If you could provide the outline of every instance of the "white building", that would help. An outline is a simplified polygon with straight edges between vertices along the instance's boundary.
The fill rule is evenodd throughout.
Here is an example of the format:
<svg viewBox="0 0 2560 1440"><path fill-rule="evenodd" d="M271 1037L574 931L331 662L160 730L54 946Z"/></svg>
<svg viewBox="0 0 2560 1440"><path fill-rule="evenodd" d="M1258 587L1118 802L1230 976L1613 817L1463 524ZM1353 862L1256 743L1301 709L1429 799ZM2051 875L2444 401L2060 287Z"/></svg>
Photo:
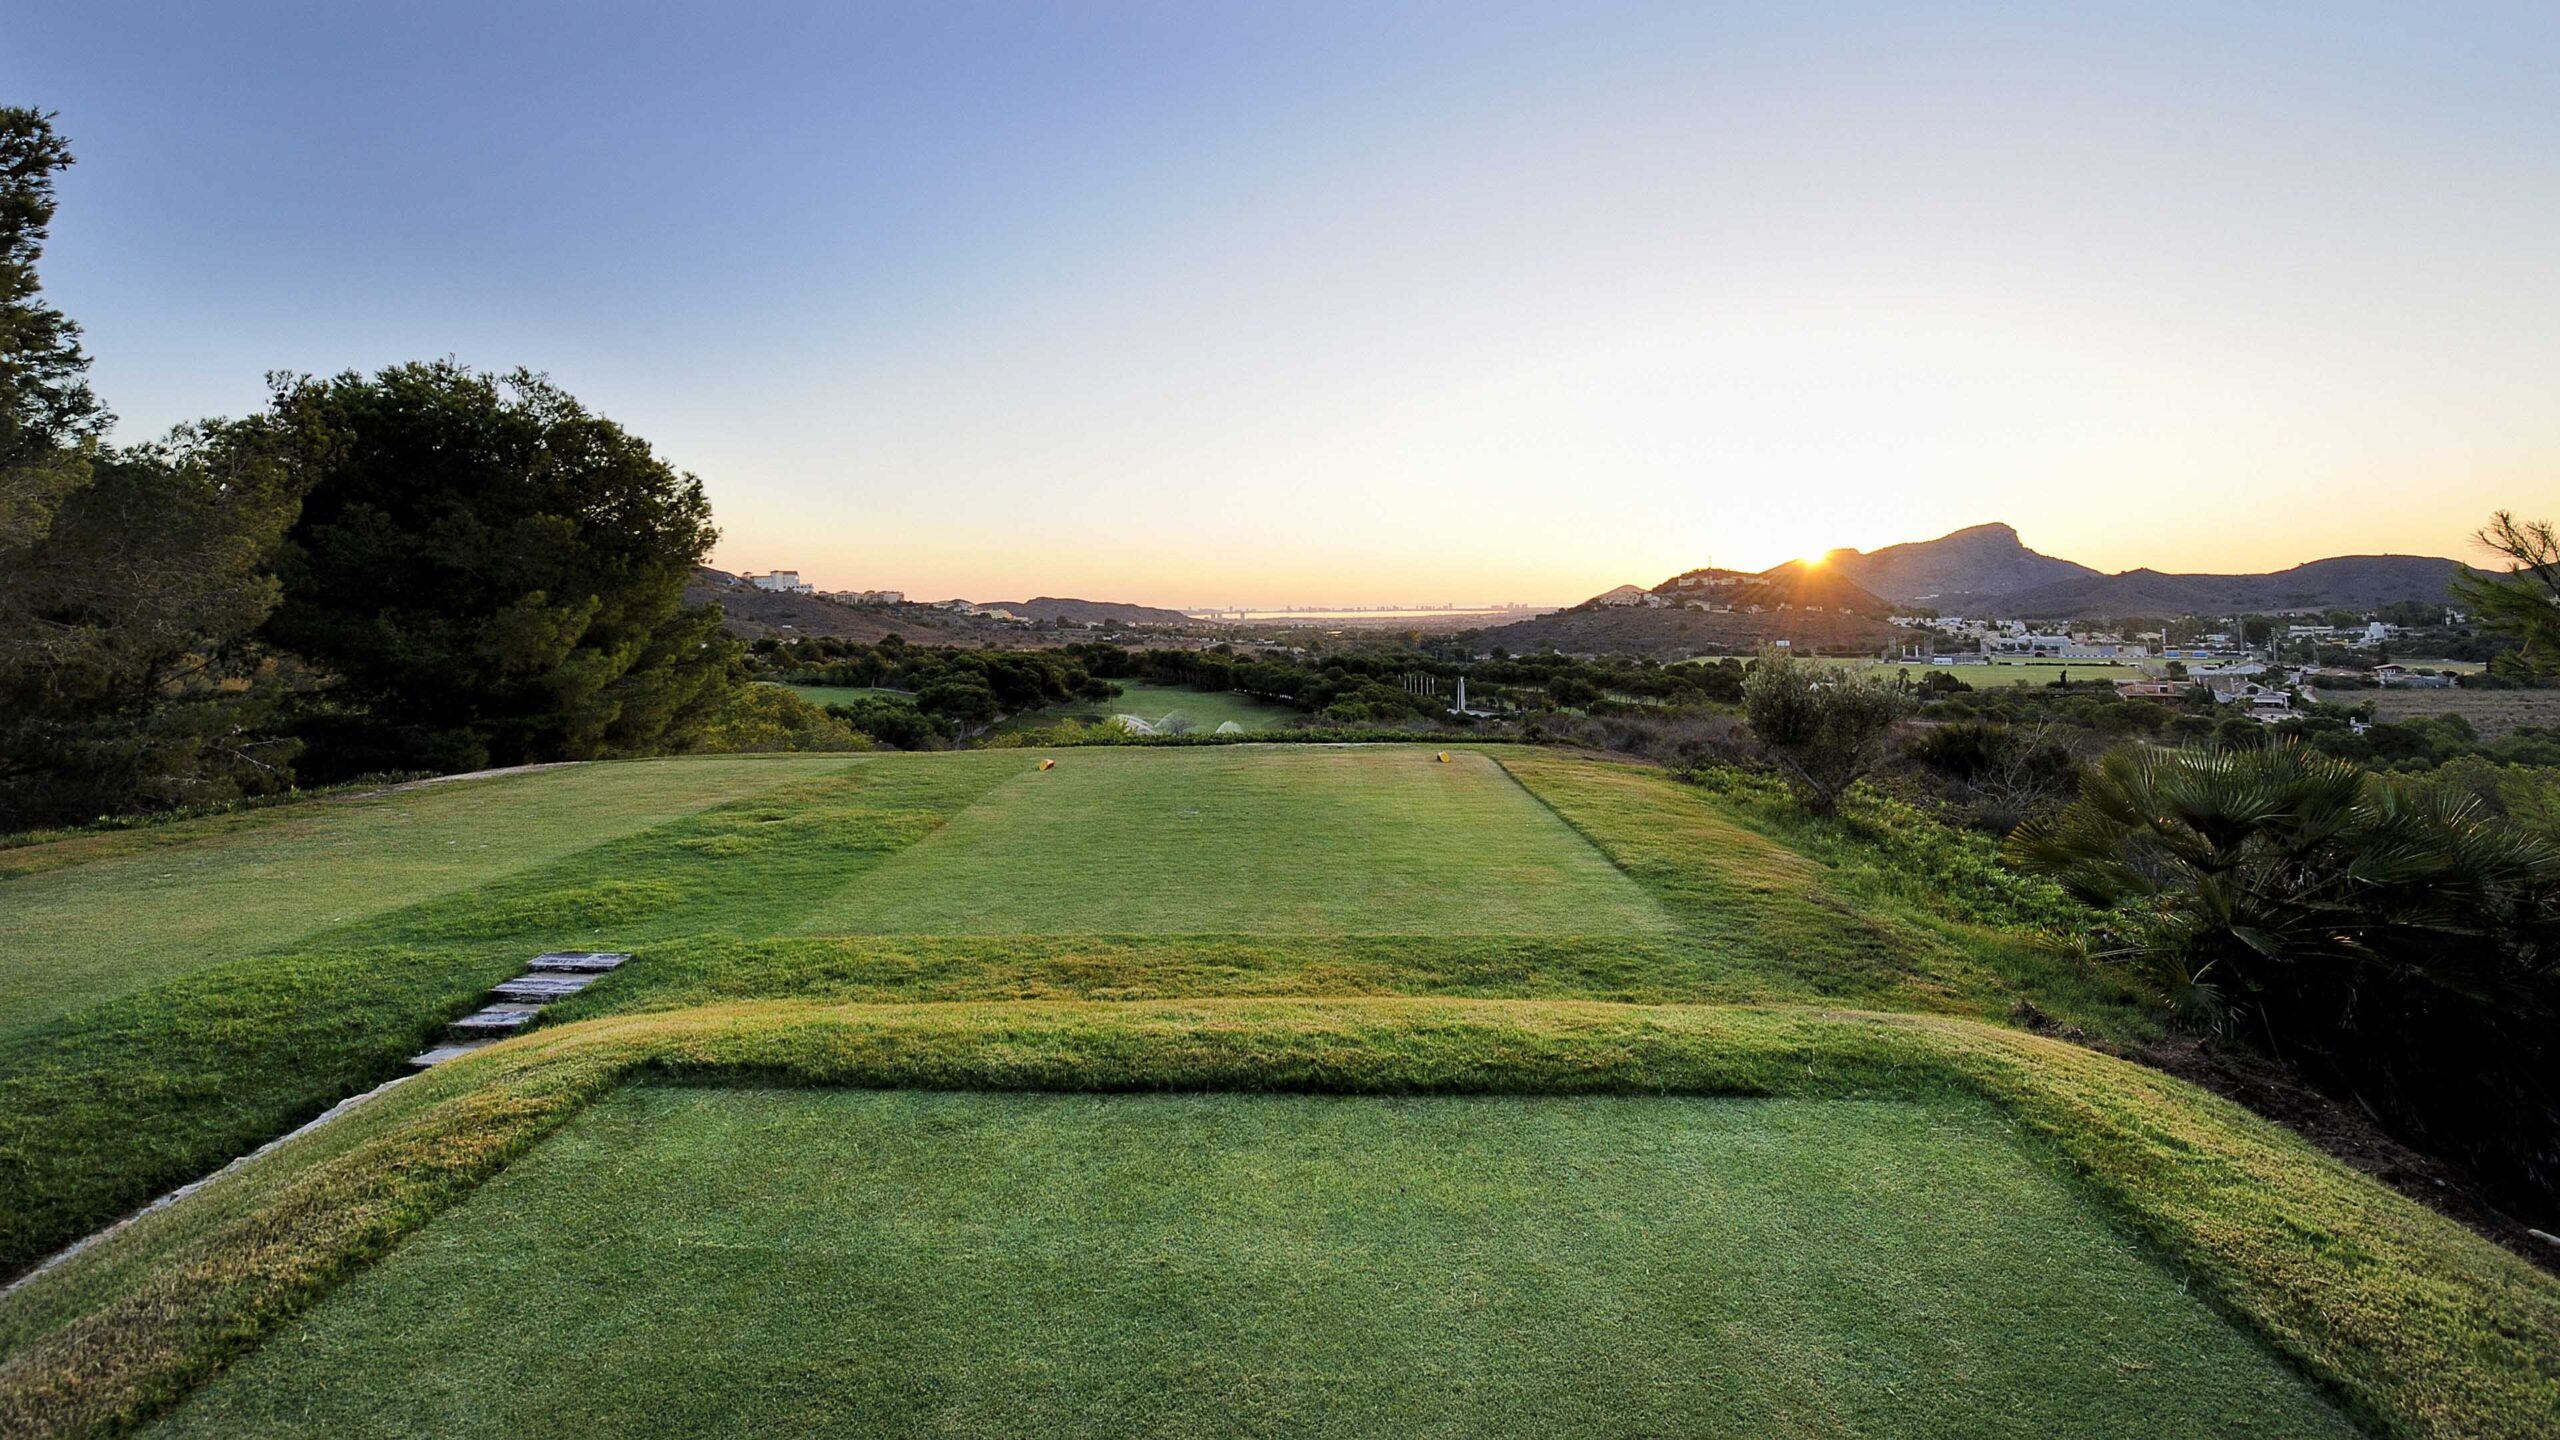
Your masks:
<svg viewBox="0 0 2560 1440"><path fill-rule="evenodd" d="M775 592L808 594L813 592L813 587L802 580L797 571L778 570L768 574L758 575L751 573L742 574L740 578L759 590Z"/></svg>

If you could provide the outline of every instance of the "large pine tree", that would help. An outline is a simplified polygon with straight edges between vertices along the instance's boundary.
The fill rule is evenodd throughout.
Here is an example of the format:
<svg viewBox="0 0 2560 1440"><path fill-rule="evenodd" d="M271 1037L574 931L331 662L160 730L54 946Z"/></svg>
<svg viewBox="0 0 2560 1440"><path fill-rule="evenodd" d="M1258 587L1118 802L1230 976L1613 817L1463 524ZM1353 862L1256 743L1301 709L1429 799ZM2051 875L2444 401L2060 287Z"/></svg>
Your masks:
<svg viewBox="0 0 2560 1440"><path fill-rule="evenodd" d="M642 440L590 412L544 378L521 372L501 377L443 362L280 384L269 411L240 428L258 446L287 456L305 500L282 559L284 597L265 635L337 676L325 709L303 725L315 775L399 768L445 769L647 753L683 743L728 701L735 679L737 647L721 637L717 609L683 605L682 591L716 535L700 481L672 469Z"/></svg>

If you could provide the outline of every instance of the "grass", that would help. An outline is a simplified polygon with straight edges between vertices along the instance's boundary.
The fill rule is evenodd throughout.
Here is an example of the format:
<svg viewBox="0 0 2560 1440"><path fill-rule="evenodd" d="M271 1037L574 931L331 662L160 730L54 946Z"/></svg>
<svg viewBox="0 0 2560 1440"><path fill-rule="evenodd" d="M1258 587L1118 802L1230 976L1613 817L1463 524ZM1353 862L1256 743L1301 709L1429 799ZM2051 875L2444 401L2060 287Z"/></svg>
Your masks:
<svg viewBox="0 0 2560 1440"><path fill-rule="evenodd" d="M806 997L864 1001L1444 994L1645 1001L1813 1001L2000 1017L2019 997L2102 1035L2139 1036L2147 1019L2105 981L2003 929L1951 919L1893 889L1889 873L1841 841L1841 858L1820 861L1744 828L1732 803L1646 769L1505 749L1524 796L1466 751L1440 766L1429 750L1252 749L1065 751L1045 774L1035 753L996 751L813 761L819 773L505 875L134 988L0 1044L0 1273L13 1271L399 1070L403 1060L540 948L639 947L646 959L554 1012L563 1018L745 999ZM1230 767L1290 781L1260 816L1213 847L1114 819L1116 804L1184 807ZM116 906L111 882L91 888L97 944L153 954L187 918ZM564 807L541 793L589 774L574 768L489 782L536 815ZM859 924L960 925L982 911L1023 933L858 933ZM679 781L686 767L779 763L689 760L637 771ZM1049 837L1028 852L991 814ZM1106 852L1146 856L1147 864L1084 864ZM1361 878L1402 849L1404 869Z"/></svg>
<svg viewBox="0 0 2560 1440"><path fill-rule="evenodd" d="M911 704L915 697L913 692L883 687L791 685L783 687L805 700L815 705L847 704L866 699L885 699Z"/></svg>
<svg viewBox="0 0 2560 1440"><path fill-rule="evenodd" d="M888 934L1639 934L1665 932L1670 923L1643 891L1482 755L1397 748L1235 747L1167 751L1089 749L1063 753L1052 771L1029 767L922 842L843 890L801 922L803 931Z"/></svg>
<svg viewBox="0 0 2560 1440"><path fill-rule="evenodd" d="M713 1089L637 1085L614 1092L317 1308L284 1340L247 1357L153 1433L164 1436L748 1436L823 1429L829 1434L1106 1435L1856 1434L2054 1437L2357 1434L2329 1400L2087 1209L1985 1106L1951 1102L1644 1098L1149 1096Z"/></svg>
<svg viewBox="0 0 2560 1440"><path fill-rule="evenodd" d="M1089 724L1123 714L1134 715L1161 728L1177 716L1194 731L1215 731L1220 725L1232 722L1247 732L1283 728L1306 718L1300 711L1245 695L1119 680L1120 695L1101 701L1070 701L1010 718L1002 728L1010 730L1036 728L1071 720Z"/></svg>
<svg viewBox="0 0 2560 1440"><path fill-rule="evenodd" d="M31 1437L96 1433L154 1415L624 1083L640 1079L846 1088L1378 1094L1721 1095L1989 1104L2074 1195L2174 1269L2182 1282L2390 1434L2487 1440L2546 1435L2560 1416L2560 1285L2480 1238L2318 1155L2292 1135L2177 1081L2074 1046L1961 1020L1802 1010L1550 1002L1363 999L1132 1004L1059 1003L838 1007L786 1001L604 1019L541 1031L427 1075L134 1225L0 1302L0 1432ZM2023 1313L2033 1296L1992 1273L1977 1279ZM1854 1235L1795 1232L1795 1250L1854 1243ZM732 1175L733 1196L753 1191L753 1175Z"/></svg>
<svg viewBox="0 0 2560 1440"><path fill-rule="evenodd" d="M630 767L625 782L657 777L684 791L696 766L712 777L744 766L763 782L752 795L455 889L306 934L282 926L273 949L133 981L114 995L0 1039L0 1273L11 1271L400 1070L403 1060L542 948L645 945L683 934L763 934L960 810L987 786L1027 765L1018 755L951 755L920 766L877 757L813 762L690 760ZM185 909L119 906L123 863L64 868L36 877L88 896L92 944L102 953L156 957L187 945L195 920ZM575 829L590 768L433 787L462 793L489 785L475 838L505 852L507 805ZM316 859L294 884L331 890L340 878ZM290 918L304 902L279 880L276 908ZM348 821L333 811L306 819L325 832ZM242 837L263 850L268 830Z"/></svg>
<svg viewBox="0 0 2560 1440"><path fill-rule="evenodd" d="M0 1045L0 1268L15 1268L396 1071L402 1057L539 947L630 947L640 961L548 1013L540 1031L403 1085L0 1298L0 1434L106 1434L166 1409L434 1218L630 1080L893 1089L1725 1095L1992 1107L2041 1167L2261 1342L2395 1435L2521 1437L2560 1429L2560 1286L2504 1253L2184 1084L2069 1046L1983 1025L2022 999L2104 1037L2140 1038L2152 1016L2053 942L2068 926L2051 893L1990 866L1980 845L1885 801L1863 801L1840 823L1805 822L1749 780L1703 788L1646 769L1535 750L1251 748L864 755L816 762L690 760L631 770L692 784L687 766L805 764L769 787L285 936L266 949L146 976ZM114 866L268 841L268 826L313 820L289 808L61 842L14 878L89 884L100 951L184 945L188 915L115 905ZM451 786L513 786L484 822L501 836L579 769ZM650 1303L696 1304L672 1277ZM292 1358L299 1328L278 1334L271 1364Z"/></svg>
<svg viewBox="0 0 2560 1440"><path fill-rule="evenodd" d="M2429 689L2393 687L2339 693L2349 703L2373 702L2378 719L2393 721L2422 716L2448 714L2463 716L2483 738L2497 738L2523 725L2560 726L2560 689L2499 690Z"/></svg>
<svg viewBox="0 0 2560 1440"><path fill-rule="evenodd" d="M566 854L840 765L840 758L723 757L680 761L591 765L283 807L141 830L109 831L0 851L0 1044L90 1004L223 961L284 946L434 896L488 884Z"/></svg>

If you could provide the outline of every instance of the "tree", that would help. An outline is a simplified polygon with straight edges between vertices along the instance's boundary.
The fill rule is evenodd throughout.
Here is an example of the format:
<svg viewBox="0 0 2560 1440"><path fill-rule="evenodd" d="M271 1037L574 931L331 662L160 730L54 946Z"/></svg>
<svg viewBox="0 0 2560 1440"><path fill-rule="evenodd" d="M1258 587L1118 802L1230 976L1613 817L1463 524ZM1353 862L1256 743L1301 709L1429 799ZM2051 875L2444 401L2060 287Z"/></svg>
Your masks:
<svg viewBox="0 0 2560 1440"><path fill-rule="evenodd" d="M643 441L586 409L547 379L521 370L500 378L447 361L330 378L276 376L270 409L241 429L285 459L306 497L281 562L283 599L264 629L266 637L323 665L338 678L324 705L300 717L318 770L333 777L383 769L440 769L638 754L680 747L723 711L739 678L736 645L720 636L718 608L685 606L682 591L716 536L700 481L672 469Z"/></svg>
<svg viewBox="0 0 2560 1440"><path fill-rule="evenodd" d="M2465 571L2454 578L2454 590L2484 628L2520 640L2521 649L2492 663L2499 673L2514 679L2560 679L2560 536L2551 522L2520 522L2508 511L2499 511L2474 539L2509 562L2504 576Z"/></svg>
<svg viewBox="0 0 2560 1440"><path fill-rule="evenodd" d="M0 828L95 818L105 812L217 802L291 783L290 750L263 727L296 671L247 641L276 598L265 565L294 508L292 485L268 457L234 446L218 428L182 432L160 445L113 452L100 444L108 416L88 386L77 326L40 299L36 265L55 208L53 178L73 157L43 112L0 107Z"/></svg>
<svg viewBox="0 0 2560 1440"><path fill-rule="evenodd" d="M964 735L993 722L1001 712L996 696L982 676L967 672L957 672L923 686L917 695L916 706L923 713L949 722Z"/></svg>
<svg viewBox="0 0 2560 1440"><path fill-rule="evenodd" d="M272 458L226 442L220 431L196 430L157 445L101 455L86 482L62 498L37 541L18 550L0 586L0 796L0 827L81 820L116 811L215 803L290 786L295 747L270 726L280 704L307 680L299 665L250 639L277 602L278 586L266 566L296 510L292 485Z"/></svg>
<svg viewBox="0 0 2560 1440"><path fill-rule="evenodd" d="M86 383L88 362L76 324L41 299L36 266L55 210L54 176L74 162L67 142L53 132L50 113L0 106L0 472L26 466L98 436L109 418ZM0 544L17 524L10 511L0 510Z"/></svg>
<svg viewBox="0 0 2560 1440"><path fill-rule="evenodd" d="M1827 675L1786 651L1763 652L1743 683L1745 721L1777 762L1799 804L1815 814L1832 815L1849 787L1883 761L1887 739L1896 723L1912 711L1914 701L1909 691L1891 678L1875 671L1835 671Z"/></svg>
<svg viewBox="0 0 2560 1440"><path fill-rule="evenodd" d="M51 114L26 108L0 107L0 570L23 565L23 551L40 540L57 505L88 479L88 462L108 418L86 382L88 359L80 346L78 326L41 298L37 266L55 209L54 176L74 162L68 144L53 131Z"/></svg>
<svg viewBox="0 0 2560 1440"><path fill-rule="evenodd" d="M2487 816L2476 798L2451 788L2398 781L2290 743L2232 751L2117 750L2085 778L2079 800L2055 817L2022 824L2007 844L2012 863L2052 878L2104 913L2098 950L2148 982L2179 1018L2291 1061L2317 1083L2363 1102L2408 1139L2467 1161L2512 1189L2550 1199L2560 1187L2560 847Z"/></svg>

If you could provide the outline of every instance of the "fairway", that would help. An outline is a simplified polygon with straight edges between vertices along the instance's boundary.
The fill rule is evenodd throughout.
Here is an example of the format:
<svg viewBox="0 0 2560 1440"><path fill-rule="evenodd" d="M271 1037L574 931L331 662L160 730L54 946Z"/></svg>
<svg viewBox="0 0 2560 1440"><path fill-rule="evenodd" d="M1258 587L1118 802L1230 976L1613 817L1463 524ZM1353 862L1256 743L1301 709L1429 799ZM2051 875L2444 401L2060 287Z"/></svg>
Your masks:
<svg viewBox="0 0 2560 1440"><path fill-rule="evenodd" d="M810 703L818 705L848 704L863 700L882 699L911 705L916 697L913 692L881 687L787 685L780 687Z"/></svg>
<svg viewBox="0 0 2560 1440"><path fill-rule="evenodd" d="M1090 749L1062 752L1053 771L1025 758L1021 776L995 788L926 839L861 878L802 923L812 933L1071 934L1642 934L1666 931L1672 922L1635 883L1483 755L1402 747L1231 746L1180 750Z"/></svg>
<svg viewBox="0 0 2560 1440"><path fill-rule="evenodd" d="M842 770L844 757L707 757L581 766L431 785L127 832L108 831L0 853L0 1039L82 1006L225 960L284 947L312 933L446 893L479 886L589 847L800 779Z"/></svg>
<svg viewBox="0 0 2560 1440"><path fill-rule="evenodd" d="M1411 1435L2344 1436L2356 1433L2310 1388L2079 1204L1986 1110L1949 1102L1027 1095L632 1087L612 1096L214 1382L152 1433L162 1436Z"/></svg>

